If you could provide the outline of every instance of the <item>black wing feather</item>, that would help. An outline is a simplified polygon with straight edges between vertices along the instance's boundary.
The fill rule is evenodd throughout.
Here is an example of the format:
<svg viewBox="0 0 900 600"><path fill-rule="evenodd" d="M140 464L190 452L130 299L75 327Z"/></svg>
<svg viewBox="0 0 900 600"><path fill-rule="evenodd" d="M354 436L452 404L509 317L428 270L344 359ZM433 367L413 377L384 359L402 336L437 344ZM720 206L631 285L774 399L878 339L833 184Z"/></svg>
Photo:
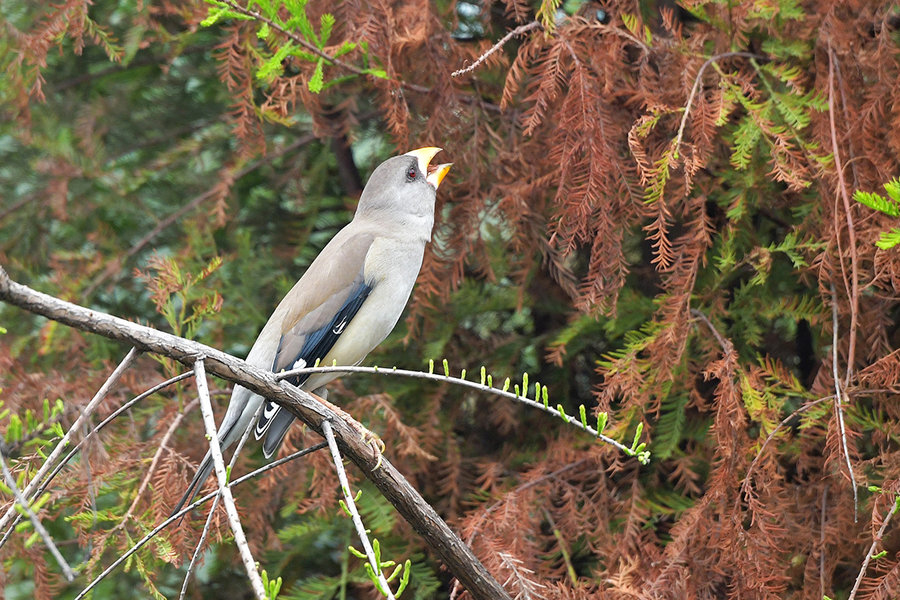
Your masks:
<svg viewBox="0 0 900 600"><path fill-rule="evenodd" d="M324 358L359 310L371 291L372 287L361 282L350 294L340 309L329 323L322 327L307 334L306 338L299 354L290 361L283 361L281 341L272 366L280 364L291 365L302 359L308 366L312 366L316 361ZM308 373L285 379L296 386L300 386L309 377Z"/></svg>
<svg viewBox="0 0 900 600"><path fill-rule="evenodd" d="M279 365L285 365L285 370L289 370L293 365L302 360L307 366L311 366L326 356L367 298L373 287L360 281L351 291L341 307L334 316L326 325L307 333L299 353L293 357L283 357L283 344L285 337L279 342L279 347L273 362L273 370ZM293 419L291 415L279 410L278 404L267 402L257 421L255 435L257 440L273 426L278 431L269 431L264 442L264 454L268 457L276 451ZM296 386L300 386L310 377L309 372L285 379Z"/></svg>

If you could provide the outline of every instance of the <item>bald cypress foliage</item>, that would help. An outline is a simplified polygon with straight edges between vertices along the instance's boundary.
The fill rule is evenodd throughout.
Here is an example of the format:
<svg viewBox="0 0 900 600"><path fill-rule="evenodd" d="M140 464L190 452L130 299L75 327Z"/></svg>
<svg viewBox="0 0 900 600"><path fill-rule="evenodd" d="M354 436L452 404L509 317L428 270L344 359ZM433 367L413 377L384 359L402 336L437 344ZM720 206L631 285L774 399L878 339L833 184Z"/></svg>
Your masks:
<svg viewBox="0 0 900 600"><path fill-rule="evenodd" d="M15 279L61 298L176 333L243 357L275 303L352 213L360 183L384 157L426 145L440 146L453 169L439 191L436 231L403 323L368 363L427 371L430 359L449 366L446 382L361 374L342 378L328 397L382 437L388 457L464 539L514 599L660 598L896 598L900 592L896 509L900 483L898 186L900 158L900 15L895 2L815 0L540 2L195 0L173 1L62 0L55 3L3 3L0 54L0 262ZM0 549L0 576L10 598L69 598L167 515L206 449L193 386L189 381L154 394L108 425L56 479L35 509L80 577L71 585L27 524ZM282 576L281 598L375 597L363 561L350 552L352 526L338 506L338 479L325 453L314 453L234 490L251 548L271 577ZM0 430L12 475L27 482L127 349L2 304L0 311ZM406 598L466 598L424 543L364 478L350 469L363 518L389 559L411 561ZM95 598L139 588L141 596L176 598L206 515L198 513L160 535L98 587ZM510 376L510 391L532 397L536 381L568 418L594 426L599 416L609 437L651 452L648 465L551 415L452 383L464 368L473 382L482 364L496 388ZM206 565L186 597L233 598L247 590L223 511L213 515ZM144 357L127 372L94 417L94 425L130 398L181 371L175 362ZM314 444L320 437L298 427L288 433L284 453ZM234 470L242 474L263 463L249 445ZM213 401L224 407L227 384L213 382Z"/></svg>

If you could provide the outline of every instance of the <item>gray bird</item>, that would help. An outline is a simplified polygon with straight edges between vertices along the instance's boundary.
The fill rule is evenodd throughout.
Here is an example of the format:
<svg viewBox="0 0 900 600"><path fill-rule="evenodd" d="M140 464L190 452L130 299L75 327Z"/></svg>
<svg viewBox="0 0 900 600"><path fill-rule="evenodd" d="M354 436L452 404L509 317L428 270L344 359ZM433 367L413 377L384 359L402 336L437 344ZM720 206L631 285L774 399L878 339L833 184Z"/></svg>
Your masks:
<svg viewBox="0 0 900 600"><path fill-rule="evenodd" d="M429 165L441 148L425 147L388 159L375 169L363 191L353 220L335 235L277 307L256 340L246 359L249 364L279 372L316 364L349 366L357 365L392 331L405 307L422 264L425 244L431 239L436 191L452 164ZM223 450L238 441L246 431L264 398L236 384L218 435ZM255 427L255 439L263 438L263 453L267 459L277 452L294 417L275 403L266 401ZM337 373L300 374L287 380L295 385L323 397L327 394L324 386L337 377ZM213 468L212 454L208 451L190 485L173 513L179 511L203 485Z"/></svg>

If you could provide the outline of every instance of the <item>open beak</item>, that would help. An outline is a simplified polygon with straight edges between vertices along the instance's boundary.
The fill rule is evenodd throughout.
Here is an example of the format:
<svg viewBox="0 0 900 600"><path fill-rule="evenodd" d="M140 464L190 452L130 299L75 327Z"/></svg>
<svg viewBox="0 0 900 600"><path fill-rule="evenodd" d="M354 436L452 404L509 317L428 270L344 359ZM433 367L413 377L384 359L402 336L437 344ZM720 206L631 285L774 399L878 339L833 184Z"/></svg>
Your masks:
<svg viewBox="0 0 900 600"><path fill-rule="evenodd" d="M407 155L416 157L420 171L426 173L426 181L437 189L444 178L449 171L453 163L447 163L431 167L430 162L437 153L441 151L441 148L433 147L425 147L408 152Z"/></svg>
<svg viewBox="0 0 900 600"><path fill-rule="evenodd" d="M432 167L425 180L432 185L436 190L444 178L449 171L453 163L445 163Z"/></svg>

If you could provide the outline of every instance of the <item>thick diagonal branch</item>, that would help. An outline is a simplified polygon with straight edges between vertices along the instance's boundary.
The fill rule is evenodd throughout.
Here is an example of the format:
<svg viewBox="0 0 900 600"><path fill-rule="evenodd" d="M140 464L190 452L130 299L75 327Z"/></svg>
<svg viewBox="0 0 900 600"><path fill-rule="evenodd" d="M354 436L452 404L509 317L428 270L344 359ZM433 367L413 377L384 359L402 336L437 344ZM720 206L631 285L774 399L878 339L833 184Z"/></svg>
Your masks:
<svg viewBox="0 0 900 600"><path fill-rule="evenodd" d="M360 436L352 425L306 393L287 383L277 381L273 373L250 365L217 349L61 300L12 281L4 269L0 266L0 300L75 328L127 343L137 348L169 357L191 367L200 356L205 357L205 366L210 373L243 386L284 407L321 435L321 423L329 418L342 453L360 468L362 472L423 538L428 545L477 600L510 600L510 596L461 540L387 459L381 459L381 465L377 468L379 456Z"/></svg>

